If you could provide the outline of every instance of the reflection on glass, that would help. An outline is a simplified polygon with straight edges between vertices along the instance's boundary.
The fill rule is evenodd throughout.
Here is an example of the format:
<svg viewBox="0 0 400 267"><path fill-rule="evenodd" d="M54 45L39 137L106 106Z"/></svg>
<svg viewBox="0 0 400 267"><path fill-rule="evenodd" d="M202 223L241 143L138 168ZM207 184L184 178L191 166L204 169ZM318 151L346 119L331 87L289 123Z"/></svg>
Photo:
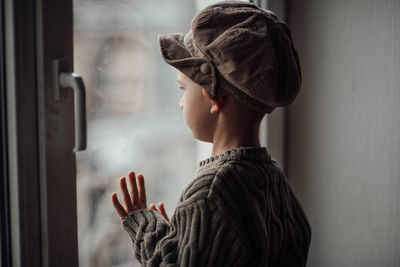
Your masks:
<svg viewBox="0 0 400 267"><path fill-rule="evenodd" d="M80 266L141 266L134 257L129 237L121 227L119 219L111 203L110 196L113 191L118 192L119 177L127 175L130 170L144 174L149 203L164 202L168 215L171 217L181 192L194 176L197 162L206 154L199 150L199 142L194 139L189 129L184 122L182 113L177 104L182 93L176 80L176 70L163 62L158 47L157 34L173 32L187 32L190 27L190 22L196 11L196 2L187 0L105 1L92 1L74 0L74 70L84 77L87 89L88 147L86 151L77 153L78 228L79 256Z"/></svg>

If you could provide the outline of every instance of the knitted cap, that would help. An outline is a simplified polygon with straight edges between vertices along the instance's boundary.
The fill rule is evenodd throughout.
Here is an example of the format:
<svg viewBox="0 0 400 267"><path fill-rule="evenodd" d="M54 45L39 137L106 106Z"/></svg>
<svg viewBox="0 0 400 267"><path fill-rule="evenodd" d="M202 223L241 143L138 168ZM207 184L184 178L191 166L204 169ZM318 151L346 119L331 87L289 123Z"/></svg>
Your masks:
<svg viewBox="0 0 400 267"><path fill-rule="evenodd" d="M215 97L231 94L250 107L263 113L271 113L275 107L289 105L294 99L299 91L301 84L301 72L298 54L293 44L289 28L284 22L280 21L274 13L248 2L228 0L230 1L221 1L208 6L197 13L191 22L191 28L188 33L184 34L179 33L159 34L158 39L163 60L167 63L185 74Z"/></svg>

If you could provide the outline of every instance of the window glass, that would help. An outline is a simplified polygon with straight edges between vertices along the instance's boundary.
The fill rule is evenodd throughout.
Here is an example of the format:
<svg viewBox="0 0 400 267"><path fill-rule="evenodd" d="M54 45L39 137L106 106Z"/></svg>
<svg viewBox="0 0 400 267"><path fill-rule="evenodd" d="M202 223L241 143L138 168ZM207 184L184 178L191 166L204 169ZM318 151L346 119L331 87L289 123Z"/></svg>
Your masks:
<svg viewBox="0 0 400 267"><path fill-rule="evenodd" d="M210 156L211 144L196 141L184 121L182 110L177 106L182 93L176 80L177 74L176 70L162 61L158 45L157 34L175 32L186 33L190 27L190 22L196 11L197 2L188 0L138 1L93 1L74 0L74 71L83 76L87 92L88 143L87 150L77 153L78 242L80 266L141 266L134 257L128 234L121 228L121 224L111 202L111 192L117 192L120 200L119 177L127 175L130 170L143 174L145 179L148 204L153 203L164 202L167 213L171 218L181 192L194 176L198 161L203 158Z"/></svg>

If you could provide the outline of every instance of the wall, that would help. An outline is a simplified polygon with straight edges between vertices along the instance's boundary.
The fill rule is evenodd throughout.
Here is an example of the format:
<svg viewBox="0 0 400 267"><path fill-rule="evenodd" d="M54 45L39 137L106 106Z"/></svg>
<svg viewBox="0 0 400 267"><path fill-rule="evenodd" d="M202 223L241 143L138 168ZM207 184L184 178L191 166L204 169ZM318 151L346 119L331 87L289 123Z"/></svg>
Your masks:
<svg viewBox="0 0 400 267"><path fill-rule="evenodd" d="M400 266L400 166L400 32L400 1L296 1L288 1L288 21L301 59L303 75L303 85L298 97L288 110L287 174L309 218L313 232L308 265L312 267L375 266Z"/></svg>

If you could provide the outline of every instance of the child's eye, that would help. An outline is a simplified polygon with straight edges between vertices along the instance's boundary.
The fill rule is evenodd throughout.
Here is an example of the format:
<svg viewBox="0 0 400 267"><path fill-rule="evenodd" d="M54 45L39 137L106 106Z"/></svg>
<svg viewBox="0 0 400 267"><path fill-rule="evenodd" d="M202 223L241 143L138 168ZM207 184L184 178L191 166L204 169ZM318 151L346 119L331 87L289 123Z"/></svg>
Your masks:
<svg viewBox="0 0 400 267"><path fill-rule="evenodd" d="M182 90L184 90L184 88L182 86L178 87Z"/></svg>

